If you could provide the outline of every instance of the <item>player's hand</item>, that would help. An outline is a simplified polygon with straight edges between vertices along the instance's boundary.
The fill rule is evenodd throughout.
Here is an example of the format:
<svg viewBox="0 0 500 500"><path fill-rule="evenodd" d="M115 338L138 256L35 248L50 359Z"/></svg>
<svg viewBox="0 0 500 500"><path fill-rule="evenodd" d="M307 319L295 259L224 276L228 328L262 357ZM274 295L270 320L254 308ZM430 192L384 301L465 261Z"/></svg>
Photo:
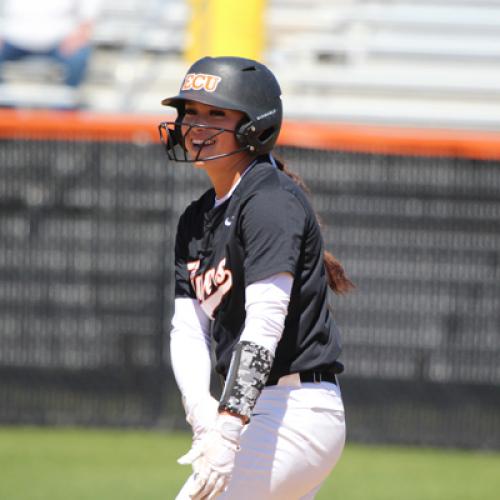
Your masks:
<svg viewBox="0 0 500 500"><path fill-rule="evenodd" d="M193 472L198 472L197 461L201 456L202 452L201 450L202 436L198 437L193 437L193 439L191 447L188 452L183 455L177 459L177 463L181 465L193 465Z"/></svg>
<svg viewBox="0 0 500 500"><path fill-rule="evenodd" d="M177 462L182 465L193 464L201 454L201 450L200 446L204 435L208 432L208 430L214 427L218 414L218 410L219 402L208 394L207 397L201 400L189 408L185 403L186 417L187 421L191 425L193 432L193 437L191 449L184 455L179 458Z"/></svg>
<svg viewBox="0 0 500 500"><path fill-rule="evenodd" d="M203 437L200 450L201 454L196 460L193 467L196 473L195 482L189 496L194 500L211 500L215 498L226 489L230 480L234 466L235 457L239 447L240 436L244 423L239 417L226 414L220 414L217 419L214 428Z"/></svg>
<svg viewBox="0 0 500 500"><path fill-rule="evenodd" d="M90 38L91 32L91 23L87 22L81 24L62 41L60 45L60 52L64 55L68 56L74 53L87 44L88 44Z"/></svg>

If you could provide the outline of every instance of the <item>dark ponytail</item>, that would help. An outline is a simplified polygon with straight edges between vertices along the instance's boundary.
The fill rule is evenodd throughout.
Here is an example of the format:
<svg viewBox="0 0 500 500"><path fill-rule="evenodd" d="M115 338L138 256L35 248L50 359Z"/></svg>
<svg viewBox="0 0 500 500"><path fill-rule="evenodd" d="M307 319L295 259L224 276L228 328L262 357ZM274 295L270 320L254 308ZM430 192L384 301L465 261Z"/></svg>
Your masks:
<svg viewBox="0 0 500 500"><path fill-rule="evenodd" d="M355 286L347 276L341 263L330 252L325 250L324 253L324 263L327 276L328 284L332 291L338 294L344 294L352 290ZM310 190L299 175L289 170L284 162L273 154L274 159L277 167L280 170L293 180L302 190L308 194L310 194ZM321 222L316 214L316 216L321 227Z"/></svg>

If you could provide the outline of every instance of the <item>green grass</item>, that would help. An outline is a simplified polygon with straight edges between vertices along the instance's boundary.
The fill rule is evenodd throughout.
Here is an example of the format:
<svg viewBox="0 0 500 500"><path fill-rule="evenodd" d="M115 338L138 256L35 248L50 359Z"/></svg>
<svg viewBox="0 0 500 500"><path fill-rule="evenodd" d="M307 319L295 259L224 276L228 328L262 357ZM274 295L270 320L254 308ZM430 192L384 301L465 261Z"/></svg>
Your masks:
<svg viewBox="0 0 500 500"><path fill-rule="evenodd" d="M168 500L173 498L189 473L189 468L177 465L175 459L187 449L190 440L187 434L171 434L156 432L64 429L15 428L0 428L0 500ZM316 500L342 499L347 500L496 500L500 497L500 454L494 454L395 447L372 447L348 445L340 462L322 489Z"/></svg>

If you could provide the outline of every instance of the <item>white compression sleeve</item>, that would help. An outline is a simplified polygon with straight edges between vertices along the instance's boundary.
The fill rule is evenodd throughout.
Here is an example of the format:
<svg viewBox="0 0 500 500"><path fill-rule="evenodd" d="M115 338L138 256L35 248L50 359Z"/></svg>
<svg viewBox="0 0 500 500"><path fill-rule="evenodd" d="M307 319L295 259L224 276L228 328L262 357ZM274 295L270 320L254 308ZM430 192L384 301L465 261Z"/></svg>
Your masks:
<svg viewBox="0 0 500 500"><path fill-rule="evenodd" d="M172 328L170 336L170 348L171 362L176 381L185 401L186 408L191 408L198 402L209 394L211 366L210 351L210 320L199 305L197 300L188 298L176 298L174 315L172 321Z"/></svg>
<svg viewBox="0 0 500 500"><path fill-rule="evenodd" d="M245 326L239 341L248 341L259 345L265 348L273 355L283 332L294 277L289 273L278 273L267 278L253 283L246 287L246 299L245 303L246 313Z"/></svg>

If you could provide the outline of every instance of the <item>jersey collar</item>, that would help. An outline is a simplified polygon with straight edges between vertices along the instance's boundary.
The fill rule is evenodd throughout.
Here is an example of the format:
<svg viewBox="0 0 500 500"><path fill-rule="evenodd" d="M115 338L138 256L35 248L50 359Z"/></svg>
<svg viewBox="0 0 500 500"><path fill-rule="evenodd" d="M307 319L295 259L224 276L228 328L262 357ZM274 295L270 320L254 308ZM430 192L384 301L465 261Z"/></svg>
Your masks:
<svg viewBox="0 0 500 500"><path fill-rule="evenodd" d="M236 181L227 194L220 198L215 198L214 203L214 207L212 208L216 208L221 205L231 197L235 190L238 186L242 179L251 169L257 163L256 159L252 161L242 173L237 181Z"/></svg>

